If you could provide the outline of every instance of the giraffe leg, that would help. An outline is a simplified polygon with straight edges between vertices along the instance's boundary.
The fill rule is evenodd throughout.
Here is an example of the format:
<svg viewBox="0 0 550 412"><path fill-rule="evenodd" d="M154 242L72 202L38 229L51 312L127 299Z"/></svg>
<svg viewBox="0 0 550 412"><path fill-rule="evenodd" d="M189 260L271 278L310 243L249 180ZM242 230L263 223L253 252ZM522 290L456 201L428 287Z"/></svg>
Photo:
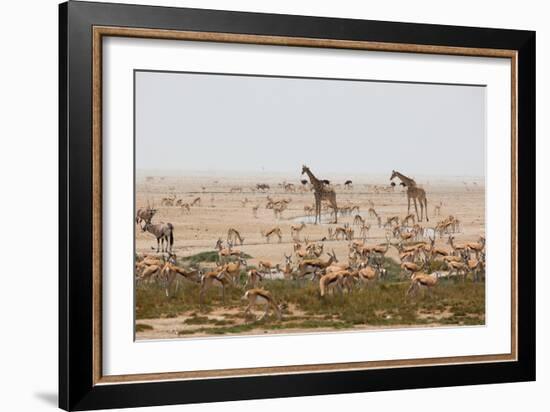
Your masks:
<svg viewBox="0 0 550 412"><path fill-rule="evenodd" d="M417 201L416 198L413 198L415 210L416 212L417 218L419 217L417 205ZM422 221L422 219L418 220L421 221Z"/></svg>
<svg viewBox="0 0 550 412"><path fill-rule="evenodd" d="M429 222L428 214L428 210L427 199L425 196L424 200L425 208L426 217L426 221Z"/></svg>
<svg viewBox="0 0 550 412"><path fill-rule="evenodd" d="M321 223L321 204L320 199L316 198L316 211L315 224Z"/></svg>
<svg viewBox="0 0 550 412"><path fill-rule="evenodd" d="M410 214L410 211L411 199L410 195L407 195L408 205L408 209L407 214Z"/></svg>

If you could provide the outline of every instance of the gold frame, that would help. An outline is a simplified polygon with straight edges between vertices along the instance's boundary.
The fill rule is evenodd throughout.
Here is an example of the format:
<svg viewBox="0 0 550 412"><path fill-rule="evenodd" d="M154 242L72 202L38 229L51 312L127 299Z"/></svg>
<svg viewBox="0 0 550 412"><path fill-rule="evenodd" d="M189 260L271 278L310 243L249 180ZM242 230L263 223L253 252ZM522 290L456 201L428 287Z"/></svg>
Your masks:
<svg viewBox="0 0 550 412"><path fill-rule="evenodd" d="M93 115L92 169L93 181L93 380L93 385L153 381L182 380L301 373L310 372L326 372L404 367L516 361L518 352L517 331L517 146L517 52L512 50L473 48L340 40L202 32L99 26L93 26ZM464 356L323 364L196 371L192 371L104 376L102 372L102 298L101 294L102 286L101 264L102 260L102 214L102 40L104 36L233 43L363 50L378 51L468 56L508 58L511 60L511 139L512 147L511 166L512 194L511 289L511 354L504 354Z"/></svg>

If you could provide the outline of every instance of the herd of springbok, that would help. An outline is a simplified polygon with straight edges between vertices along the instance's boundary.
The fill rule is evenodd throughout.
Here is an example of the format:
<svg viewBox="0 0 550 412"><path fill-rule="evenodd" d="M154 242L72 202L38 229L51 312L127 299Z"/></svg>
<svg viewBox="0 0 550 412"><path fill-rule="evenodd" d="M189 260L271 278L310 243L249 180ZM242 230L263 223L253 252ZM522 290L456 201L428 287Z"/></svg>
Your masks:
<svg viewBox="0 0 550 412"><path fill-rule="evenodd" d="M186 268L180 265L172 249L174 242L174 226L170 223L152 223L157 211L152 207L139 209L136 214L136 224L157 239L157 254L142 254L136 256L136 277L138 282L154 281L161 282L168 297L174 284L177 291L181 279L199 284L199 305L205 305L206 292L213 287L221 288L221 299L225 303L225 288L237 288L243 292L243 299L248 303L244 313L249 314L256 303L266 307L262 318L268 315L270 310L280 319L285 305L266 289L264 280L277 278L300 285L311 282L318 284L320 299L336 292L343 296L388 277L386 255L391 248L395 249L399 259L401 280L410 282L405 298L413 297L422 288L430 293L441 277L459 276L464 280L469 276L475 281L481 281L485 272L485 239L483 235L475 242L458 243L455 237L460 231L460 221L452 214L430 226L426 193L413 179L392 170L390 191L396 186L392 179L398 178L406 191L408 203L406 214L382 216L371 199L367 213L362 216L359 204L348 203L338 208L335 186L325 179L318 179L306 165L301 172L309 178L301 180L299 185L284 182L279 186L287 192L304 190L313 192L313 205L304 207L305 215L314 219L312 223L301 222L290 227L289 240L291 251L285 252L278 263L260 258L254 268L248 265L245 253L238 248L246 245L244 237L236 227L230 227L216 242L217 261L215 267ZM309 224L317 225L328 216L331 220L325 237L312 242L302 234ZM278 219L293 200L284 198L276 199L267 194L265 208L272 210ZM274 239L280 244L285 236L280 226L259 229L261 237L267 245ZM187 210L194 206L200 206L200 196L189 203L173 196L162 199L162 206L182 207ZM333 250L325 250L330 242L347 242L347 257L341 262ZM368 237L372 226L385 231L385 243L368 243ZM432 216L440 217L443 205L442 200L434 207ZM253 189L267 193L270 189L269 184L259 183ZM338 225L338 217L351 216L351 222ZM344 190L352 190L352 180L346 180L343 186ZM256 217L261 204L252 205L252 216ZM230 193L241 193L236 187L232 187ZM241 202L245 208L249 200L244 198ZM411 200L415 210L411 214ZM377 190L388 190L379 186ZM440 270L432 271L435 266Z"/></svg>

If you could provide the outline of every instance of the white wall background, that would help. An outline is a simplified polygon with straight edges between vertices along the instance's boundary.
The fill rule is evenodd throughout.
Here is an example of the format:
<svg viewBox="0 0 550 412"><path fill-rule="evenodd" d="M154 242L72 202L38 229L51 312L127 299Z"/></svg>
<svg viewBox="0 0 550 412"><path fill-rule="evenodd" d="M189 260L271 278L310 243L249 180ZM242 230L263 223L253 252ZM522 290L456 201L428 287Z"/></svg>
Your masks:
<svg viewBox="0 0 550 412"><path fill-rule="evenodd" d="M2 252L0 278L0 409L8 411L32 411L53 410L57 403L57 85L57 0L29 0L24 2L3 2L0 15L0 41L2 56L0 67L0 180L2 187L0 200L0 245ZM447 2L432 0L370 2L318 0L267 0L260 2L252 0L203 0L159 1L149 0L148 4L181 6L250 11L459 25L528 29L537 30L537 130L538 214L550 208L550 197L545 190L544 177L550 176L550 166L545 157L550 156L548 136L550 29L545 2L533 0L514 1L508 0L466 0ZM476 410L483 406L503 412L522 409L545 410L549 400L544 392L550 386L550 361L548 349L550 334L550 306L548 296L550 286L542 256L545 247L550 246L542 235L550 230L550 223L539 218L537 275L538 382L530 383L299 398L166 407L162 410L201 411L280 411L285 409L336 410L392 410L453 411Z"/></svg>

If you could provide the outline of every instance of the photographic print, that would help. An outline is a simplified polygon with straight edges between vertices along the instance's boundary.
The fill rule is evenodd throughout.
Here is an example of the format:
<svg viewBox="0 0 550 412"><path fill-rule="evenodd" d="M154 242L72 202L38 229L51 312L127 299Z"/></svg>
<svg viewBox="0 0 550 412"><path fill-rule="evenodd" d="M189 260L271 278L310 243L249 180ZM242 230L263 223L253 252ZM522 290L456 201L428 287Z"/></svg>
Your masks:
<svg viewBox="0 0 550 412"><path fill-rule="evenodd" d="M358 80L135 70L134 75L135 190L135 335L137 340L247 335L286 334L408 328L459 327L485 325L485 89L484 85L413 83Z"/></svg>
<svg viewBox="0 0 550 412"><path fill-rule="evenodd" d="M70 1L59 6L59 405L67 411L315 395L535 380L535 141L535 33L531 31L287 15Z"/></svg>

